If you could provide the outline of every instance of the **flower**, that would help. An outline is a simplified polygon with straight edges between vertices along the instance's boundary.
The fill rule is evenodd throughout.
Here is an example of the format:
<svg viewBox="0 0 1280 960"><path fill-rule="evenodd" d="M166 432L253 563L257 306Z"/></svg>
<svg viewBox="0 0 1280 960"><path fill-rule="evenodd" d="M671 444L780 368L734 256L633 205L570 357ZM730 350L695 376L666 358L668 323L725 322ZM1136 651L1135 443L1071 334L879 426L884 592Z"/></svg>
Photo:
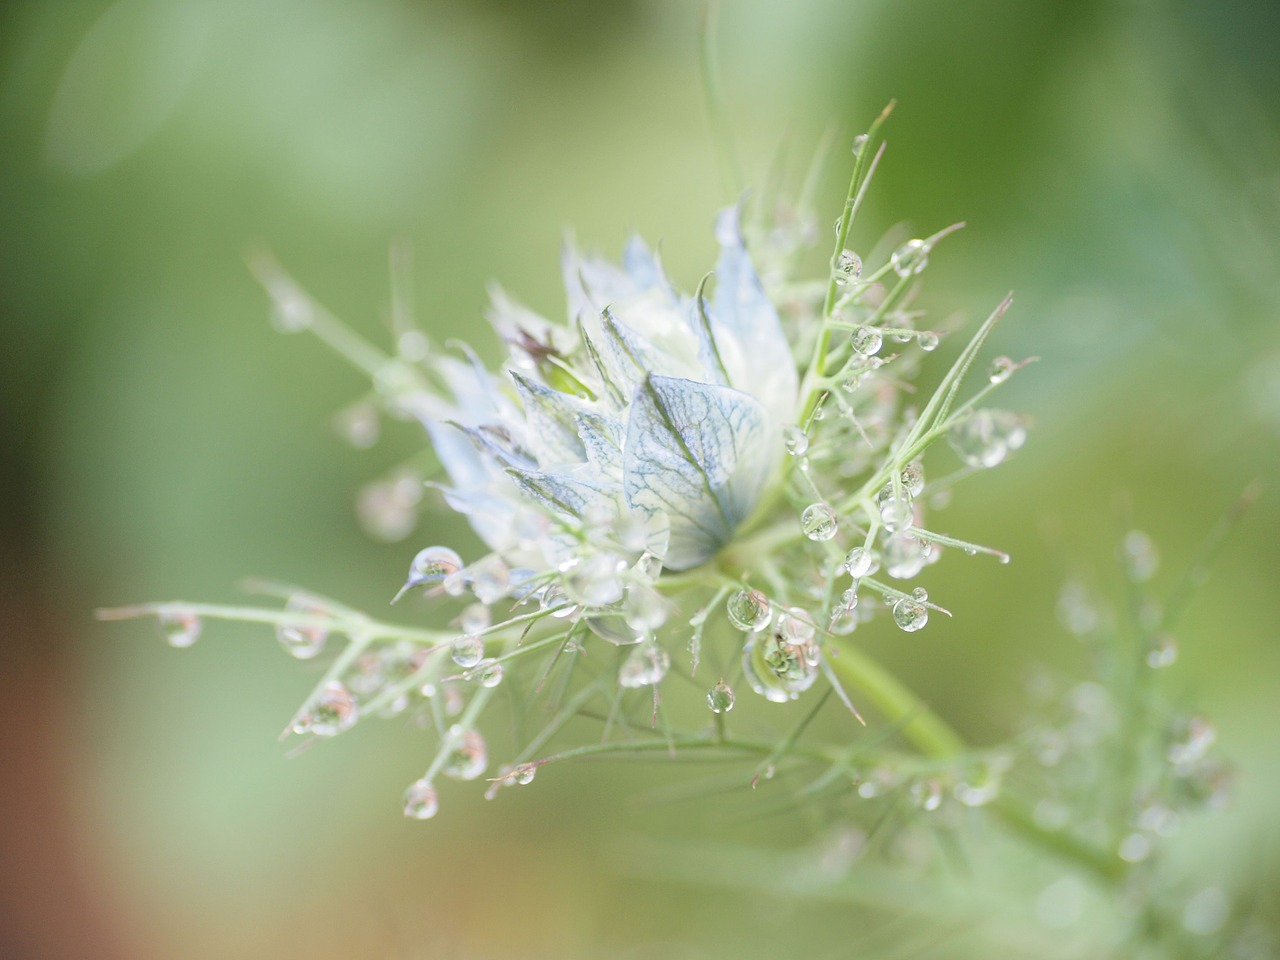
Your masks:
<svg viewBox="0 0 1280 960"><path fill-rule="evenodd" d="M577 567L592 566L591 584L574 598L586 602L611 592L607 583L618 572L591 560L603 552L632 563L647 552L652 575L661 567L681 572L706 562L733 538L783 464L782 425L794 415L798 386L797 369L776 310L760 283L731 210L721 219L719 255L712 293L682 294L670 283L655 253L638 237L628 243L620 266L567 249L563 261L569 323L554 325L495 290L489 317L509 349L503 370L492 374L474 359L437 358L433 364L449 393L416 404L451 483L443 491L450 506L467 515L480 537L509 565L541 573L562 572L571 591Z"/></svg>
<svg viewBox="0 0 1280 960"><path fill-rule="evenodd" d="M884 678L841 639L878 614L908 634L922 630L940 608L914 580L947 548L1006 556L929 528L924 507L941 507L951 481L1003 462L1026 438L1022 418L981 404L1022 365L1001 357L974 396L960 400L961 384L1008 300L988 318L926 400L911 385L940 339L910 304L931 253L952 228L905 243L870 267L847 245L858 202L880 157L862 137L825 276L798 279L797 261L818 232L802 207L734 206L716 218L718 258L692 295L677 290L654 251L637 237L627 243L619 265L568 247L562 261L568 321L552 323L494 287L488 317L507 351L498 371L489 371L470 347L440 348L396 310L397 351L391 357L341 324L264 254L251 262L273 301L276 324L284 333L309 330L368 373L383 411L423 426L447 479L434 483L448 506L467 518L488 551L470 561L450 546L419 549L397 598L419 591L455 610L449 628L431 629L383 622L299 588L259 583L258 589L286 600L283 611L169 602L107 612L107 616L155 615L176 644L193 642L203 616L274 623L283 648L301 660L320 656L333 634L347 639L285 732L331 738L365 717L411 713L441 733L437 756L405 795L406 815L423 819L436 813L435 777L480 777L490 753L476 725L495 688L517 684L536 697L554 673L561 707L512 763L500 768L491 788L530 782L541 763L537 756L579 710L607 714L604 750L615 718L634 729L637 695L652 697L651 723L658 722L660 690L684 647L690 674L697 674L705 635L726 674L696 695L723 722L739 675L766 702L794 701L823 678L856 716L836 669L874 702L885 704ZM385 540L410 533L423 486L404 466L360 497L361 516ZM363 400L339 420L359 448L377 440L378 412ZM959 458L958 470L926 485L924 457L944 437ZM584 656L593 637L628 649L616 659ZM720 743L695 728L681 735L686 747ZM931 748L949 749L947 738L925 729ZM540 671L521 671L531 658L544 660Z"/></svg>

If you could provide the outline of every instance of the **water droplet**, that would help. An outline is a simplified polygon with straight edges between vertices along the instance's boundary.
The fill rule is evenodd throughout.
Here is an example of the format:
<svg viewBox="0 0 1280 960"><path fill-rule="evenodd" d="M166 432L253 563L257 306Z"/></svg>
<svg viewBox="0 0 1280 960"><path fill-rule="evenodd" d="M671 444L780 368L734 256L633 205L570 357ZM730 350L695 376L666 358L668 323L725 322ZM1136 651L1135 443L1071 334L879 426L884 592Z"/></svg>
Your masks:
<svg viewBox="0 0 1280 960"><path fill-rule="evenodd" d="M726 714L732 710L735 702L735 695L731 686L721 678L708 692L706 697L709 708L712 712L718 715Z"/></svg>
<svg viewBox="0 0 1280 960"><path fill-rule="evenodd" d="M879 557L873 549L863 546L858 546L851 549L847 554L844 562L845 568L852 577L856 580L875 573L879 566Z"/></svg>
<svg viewBox="0 0 1280 960"><path fill-rule="evenodd" d="M943 798L943 789L938 780L931 778L925 780L917 781L912 784L910 790L911 799L919 808L927 812L936 811L941 806Z"/></svg>
<svg viewBox="0 0 1280 960"><path fill-rule="evenodd" d="M578 610L578 606L571 601L561 586L554 583L544 588L539 598L539 605L541 610L550 612L553 617L560 619L572 617Z"/></svg>
<svg viewBox="0 0 1280 960"><path fill-rule="evenodd" d="M485 648L484 640L480 636L470 635L465 635L455 639L451 646L451 657L456 664L465 669L473 668L483 659Z"/></svg>
<svg viewBox="0 0 1280 960"><path fill-rule="evenodd" d="M488 688L494 688L502 682L505 672L503 664L491 658L486 660L481 660L467 675L467 679L479 682L481 686Z"/></svg>
<svg viewBox="0 0 1280 960"><path fill-rule="evenodd" d="M380 432L380 423L377 410L372 404L363 402L354 405L340 412L334 419L334 426L339 435L355 449L369 449L376 443Z"/></svg>
<svg viewBox="0 0 1280 960"><path fill-rule="evenodd" d="M726 604L726 614L732 625L740 631L751 632L763 630L771 620L772 614L770 603L764 594L754 589L743 589L730 596Z"/></svg>
<svg viewBox="0 0 1280 960"><path fill-rule="evenodd" d="M856 353L866 357L873 356L879 352L883 344L883 337L881 331L876 327L862 326L852 333L851 340L851 346Z"/></svg>
<svg viewBox="0 0 1280 960"><path fill-rule="evenodd" d="M470 582L471 590L480 602L487 605L492 604L506 596L510 587L510 572L505 562L496 555L490 555L474 564L465 571Z"/></svg>
<svg viewBox="0 0 1280 960"><path fill-rule="evenodd" d="M992 361L989 367L988 374L989 379L992 384L1000 384L1008 380L1015 368L1014 362L1008 356L999 356Z"/></svg>
<svg viewBox="0 0 1280 960"><path fill-rule="evenodd" d="M984 764L974 771L972 775L957 783L953 790L953 794L960 803L970 807L984 806L995 800L1000 790L1000 771L994 764Z"/></svg>
<svg viewBox="0 0 1280 960"><path fill-rule="evenodd" d="M901 496L895 496L893 484L887 484L878 492L877 501L880 511L882 525L890 533L910 526L913 518L911 496L904 488L901 492Z"/></svg>
<svg viewBox="0 0 1280 960"><path fill-rule="evenodd" d="M482 775L488 765L487 745L482 735L474 729L465 730L457 725L449 731L450 749L441 768L443 774L453 779L465 781L475 780Z"/></svg>
<svg viewBox="0 0 1280 960"><path fill-rule="evenodd" d="M854 157L860 157L868 142L869 138L867 134L859 134L853 138L851 150Z"/></svg>
<svg viewBox="0 0 1280 960"><path fill-rule="evenodd" d="M460 570L445 577L440 586L448 596L456 598L462 597L466 593L467 585L467 575L464 570Z"/></svg>
<svg viewBox="0 0 1280 960"><path fill-rule="evenodd" d="M1066 630L1076 636L1084 636L1094 631L1099 625L1100 615L1092 600L1088 588L1077 579L1065 582L1060 592L1056 610L1060 622Z"/></svg>
<svg viewBox="0 0 1280 960"><path fill-rule="evenodd" d="M828 541L835 537L838 529L838 523L836 513L827 503L817 502L806 507L801 516L801 529L805 536L814 541L821 542Z"/></svg>
<svg viewBox="0 0 1280 960"><path fill-rule="evenodd" d="M202 623L198 616L192 613L184 611L168 611L158 614L158 621L162 632L167 642L175 648L187 648L191 646L198 640L202 630Z"/></svg>
<svg viewBox="0 0 1280 960"><path fill-rule="evenodd" d="M1152 851L1152 842L1147 836L1141 833L1136 832L1127 835L1121 842L1118 849L1119 857L1129 863L1139 863L1147 859Z"/></svg>
<svg viewBox="0 0 1280 960"><path fill-rule="evenodd" d="M898 627L906 632L917 632L927 624L929 612L927 607L911 599L903 598L895 602L893 608L893 618Z"/></svg>
<svg viewBox="0 0 1280 960"><path fill-rule="evenodd" d="M289 286L282 285L272 291L273 299L271 318L272 325L278 332L291 334L304 331L310 327L314 319L314 308L305 295Z"/></svg>
<svg viewBox="0 0 1280 960"><path fill-rule="evenodd" d="M466 607L460 615L458 621L460 629L466 634L475 636L480 634L491 626L492 620L488 607L481 603L474 603Z"/></svg>
<svg viewBox="0 0 1280 960"><path fill-rule="evenodd" d="M427 779L419 779L410 785L406 790L403 797L403 805L404 815L409 819L425 820L434 817L438 811L438 796L432 784Z"/></svg>
<svg viewBox="0 0 1280 960"><path fill-rule="evenodd" d="M1151 537L1140 530L1132 530L1125 534L1122 543L1122 556L1128 576L1133 582L1144 582L1150 580L1158 570L1159 562L1159 551Z"/></svg>
<svg viewBox="0 0 1280 960"><path fill-rule="evenodd" d="M351 728L357 722L359 711L355 698L341 682L331 681L325 685L319 694L308 707L304 720L304 724L306 731L317 737L332 737Z"/></svg>
<svg viewBox="0 0 1280 960"><path fill-rule="evenodd" d="M623 616L628 625L637 631L642 632L658 629L667 620L668 608L661 595L654 589L642 584L634 584L627 589L623 604Z"/></svg>
<svg viewBox="0 0 1280 960"><path fill-rule="evenodd" d="M1175 638L1168 634L1161 634L1151 639L1146 655L1146 662L1153 670L1170 666L1176 662L1178 655L1178 647Z"/></svg>
<svg viewBox="0 0 1280 960"><path fill-rule="evenodd" d="M399 542L411 534L418 521L418 506L421 501L424 488L420 476L405 469L388 478L365 485L357 494L356 509L357 518L363 530L373 538L387 542Z"/></svg>
<svg viewBox="0 0 1280 960"><path fill-rule="evenodd" d="M804 644L813 638L817 631L816 625L807 612L799 608L793 607L779 613L774 628L775 635L785 643L796 645Z"/></svg>
<svg viewBox="0 0 1280 960"><path fill-rule="evenodd" d="M782 432L786 451L791 455L797 457L803 456L809 450L809 438L802 428L795 424L784 425Z"/></svg>
<svg viewBox="0 0 1280 960"><path fill-rule="evenodd" d="M797 644L787 643L775 632L754 636L747 641L743 651L743 670L748 683L754 691L772 702L785 702L795 699L813 684L819 672L817 650L811 641Z"/></svg>
<svg viewBox="0 0 1280 960"><path fill-rule="evenodd" d="M917 336L917 342L921 349L926 352L932 352L939 346L940 338L937 333L929 331L921 331Z"/></svg>
<svg viewBox="0 0 1280 960"><path fill-rule="evenodd" d="M919 274L926 268L930 249L925 241L918 239L913 239L908 241L896 250L891 257L891 264L893 269L899 276L904 278Z"/></svg>
<svg viewBox="0 0 1280 960"><path fill-rule="evenodd" d="M515 785L524 786L533 782L537 772L537 765L533 763L523 763L516 766L509 774L510 779Z"/></svg>
<svg viewBox="0 0 1280 960"><path fill-rule="evenodd" d="M1202 936L1210 936L1220 931L1230 917L1230 902L1227 895L1220 887L1212 886L1201 890L1189 898L1184 907L1182 921L1184 928L1190 933Z"/></svg>
<svg viewBox="0 0 1280 960"><path fill-rule="evenodd" d="M652 638L648 638L633 648L619 669L618 680L620 686L630 689L655 685L661 682L670 667L670 657L666 650Z"/></svg>
<svg viewBox="0 0 1280 960"><path fill-rule="evenodd" d="M898 579L909 579L917 575L928 560L929 552L927 543L909 532L900 531L893 534L884 541L883 550L885 569L889 576Z"/></svg>
<svg viewBox="0 0 1280 960"><path fill-rule="evenodd" d="M323 651L329 635L329 630L327 626L307 625L286 622L279 624L276 628L277 639L284 650L296 658L304 660L313 658ZM331 612L321 603L314 598L304 595L295 595L288 600L285 609L285 613L293 613L308 617L326 616Z"/></svg>
<svg viewBox="0 0 1280 960"><path fill-rule="evenodd" d="M845 249L837 256L834 268L833 277L837 285L844 286L860 277L862 270L862 263L860 258L853 250Z"/></svg>
<svg viewBox="0 0 1280 960"><path fill-rule="evenodd" d="M918 586L913 589L912 595L915 600L922 603L928 600L928 592L924 587Z"/></svg>
<svg viewBox="0 0 1280 960"><path fill-rule="evenodd" d="M1166 751L1166 757L1173 766L1176 774L1184 776L1191 772L1195 765L1205 757L1217 738L1216 728L1209 719L1201 715L1193 715L1175 720L1170 736L1170 742Z"/></svg>
<svg viewBox="0 0 1280 960"><path fill-rule="evenodd" d="M406 587L440 583L460 573L462 569L462 561L458 554L450 548L442 546L431 546L422 550L416 555L411 563Z"/></svg>
<svg viewBox="0 0 1280 960"><path fill-rule="evenodd" d="M590 554L581 558L565 573L564 588L573 599L587 606L600 607L615 603L623 597L623 584L618 574L625 565L614 553L603 552Z"/></svg>
<svg viewBox="0 0 1280 960"><path fill-rule="evenodd" d="M645 633L637 630L629 625L623 616L616 614L607 614L588 617L584 621L589 629L600 638L619 646L628 646L641 642L645 637Z"/></svg>
<svg viewBox="0 0 1280 960"><path fill-rule="evenodd" d="M925 478L922 464L914 462L905 466L901 473L901 482L906 491L912 498L919 497L924 489Z"/></svg>
<svg viewBox="0 0 1280 960"><path fill-rule="evenodd" d="M952 427L948 432L948 443L968 466L989 468L1000 464L1011 451L1019 449L1026 440L1026 429L1019 417L1006 411L978 410L971 416Z"/></svg>
<svg viewBox="0 0 1280 960"><path fill-rule="evenodd" d="M430 343L422 331L416 330L408 330L401 334L397 341L397 350L402 359L412 362L418 362L426 358L429 352Z"/></svg>

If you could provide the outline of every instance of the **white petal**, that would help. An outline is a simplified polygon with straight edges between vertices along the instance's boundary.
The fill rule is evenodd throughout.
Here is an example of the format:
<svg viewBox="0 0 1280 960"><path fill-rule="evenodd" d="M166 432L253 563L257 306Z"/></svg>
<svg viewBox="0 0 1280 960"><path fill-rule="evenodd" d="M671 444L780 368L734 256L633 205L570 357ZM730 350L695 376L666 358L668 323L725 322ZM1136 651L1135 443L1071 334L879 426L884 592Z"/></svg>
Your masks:
<svg viewBox="0 0 1280 960"><path fill-rule="evenodd" d="M631 508L667 512L671 526L671 540L665 566L677 570L687 569L709 559L733 534L752 509L769 475L777 444L776 429L768 414L752 396L734 389L676 378L649 376L636 388L623 449L625 495Z"/></svg>
<svg viewBox="0 0 1280 960"><path fill-rule="evenodd" d="M738 388L748 390L766 407L776 423L788 422L794 415L798 386L796 365L775 308L765 293L738 232L735 219L730 228L718 229L723 247L715 272L716 286L711 306L711 321L716 343L732 384Z"/></svg>

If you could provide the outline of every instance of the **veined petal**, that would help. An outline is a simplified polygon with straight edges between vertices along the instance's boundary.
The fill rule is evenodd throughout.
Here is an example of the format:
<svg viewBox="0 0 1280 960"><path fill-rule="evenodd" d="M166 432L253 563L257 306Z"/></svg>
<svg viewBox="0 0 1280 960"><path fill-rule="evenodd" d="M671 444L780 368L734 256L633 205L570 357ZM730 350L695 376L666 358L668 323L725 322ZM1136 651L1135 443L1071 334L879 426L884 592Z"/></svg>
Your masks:
<svg viewBox="0 0 1280 960"><path fill-rule="evenodd" d="M752 392L768 410L776 423L787 422L793 415L798 388L798 376L794 360L775 308L765 293L741 239L735 215L721 229L722 252L715 271L716 286L711 305L710 317L716 344L731 382Z"/></svg>
<svg viewBox="0 0 1280 960"><path fill-rule="evenodd" d="M575 417L582 407L574 398L532 381L518 373L510 371L523 405L526 426L525 447L532 452L542 467L571 463L580 463L586 461L586 452L578 433Z"/></svg>
<svg viewBox="0 0 1280 960"><path fill-rule="evenodd" d="M623 489L630 508L667 512L672 527L666 566L679 571L706 561L727 542L753 508L769 475L777 444L776 427L765 410L751 395L730 388L670 377L648 376L635 390L623 450Z"/></svg>
<svg viewBox="0 0 1280 960"><path fill-rule="evenodd" d="M572 521L579 523L586 517L595 516L612 517L617 515L620 505L617 487L612 485L565 474L542 471L530 471L510 468L506 471L517 483L523 493L535 502Z"/></svg>

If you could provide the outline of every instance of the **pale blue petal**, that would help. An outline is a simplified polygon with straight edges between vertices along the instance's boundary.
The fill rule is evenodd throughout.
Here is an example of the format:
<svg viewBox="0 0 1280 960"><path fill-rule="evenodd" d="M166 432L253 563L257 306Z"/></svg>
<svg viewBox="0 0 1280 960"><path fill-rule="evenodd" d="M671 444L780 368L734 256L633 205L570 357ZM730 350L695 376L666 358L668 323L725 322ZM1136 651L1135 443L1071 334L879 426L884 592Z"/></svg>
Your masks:
<svg viewBox="0 0 1280 960"><path fill-rule="evenodd" d="M716 285L710 312L713 333L731 383L752 393L769 411L775 422L786 422L793 418L798 389L796 366L775 307L766 295L738 231L735 219L717 231L720 235L722 250L716 269Z"/></svg>
<svg viewBox="0 0 1280 960"><path fill-rule="evenodd" d="M753 508L769 476L777 445L776 430L766 410L751 396L735 389L676 378L649 376L636 388L623 449L625 497L631 508L666 512L672 528L666 567L683 571L707 560L733 537L735 530Z"/></svg>

